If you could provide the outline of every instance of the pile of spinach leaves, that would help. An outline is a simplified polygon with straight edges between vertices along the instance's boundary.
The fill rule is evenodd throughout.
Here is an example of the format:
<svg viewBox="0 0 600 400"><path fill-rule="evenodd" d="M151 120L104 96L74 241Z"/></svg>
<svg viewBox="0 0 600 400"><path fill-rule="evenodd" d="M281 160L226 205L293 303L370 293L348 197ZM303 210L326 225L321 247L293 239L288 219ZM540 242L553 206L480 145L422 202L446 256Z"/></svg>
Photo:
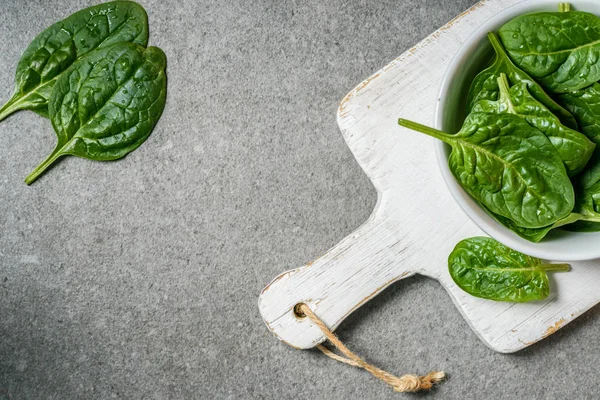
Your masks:
<svg viewBox="0 0 600 400"><path fill-rule="evenodd" d="M529 241L539 242L554 228L576 231L600 231L600 82L600 17L582 11L572 11L569 3L560 3L558 12L539 12L522 15L504 24L497 33L489 32L488 38L495 52L493 61L473 79L467 98L466 110L468 114L460 131L455 134L447 134L400 118L398 124L438 138L452 146L449 162L450 170L464 189L497 221Z"/></svg>
<svg viewBox="0 0 600 400"><path fill-rule="evenodd" d="M148 37L148 19L143 7L132 1L114 1L93 6L79 11L47 28L32 41L23 54L17 66L15 79L16 83L14 94L0 109L0 121L18 110L31 110L50 120L57 136L57 145L53 152L26 178L25 183L30 184L58 159L66 155L71 155L94 160L113 160L121 158L141 145L149 135L160 118L166 102L166 57L163 51L156 47L147 47Z"/></svg>
<svg viewBox="0 0 600 400"><path fill-rule="evenodd" d="M400 118L400 125L439 139L453 147L448 160L450 170L462 187L498 222L529 241L539 242L552 230L557 228L580 232L600 232L600 17L586 12L572 11L569 3L559 3L558 12L538 12L518 16L487 36L496 56L473 80L466 101L467 117L458 133L450 134ZM448 259L450 273L456 284L474 296L503 301L526 301L544 299L549 293L546 270L568 270L566 265L545 265L538 259L521 254L489 238L470 238L458 244Z"/></svg>

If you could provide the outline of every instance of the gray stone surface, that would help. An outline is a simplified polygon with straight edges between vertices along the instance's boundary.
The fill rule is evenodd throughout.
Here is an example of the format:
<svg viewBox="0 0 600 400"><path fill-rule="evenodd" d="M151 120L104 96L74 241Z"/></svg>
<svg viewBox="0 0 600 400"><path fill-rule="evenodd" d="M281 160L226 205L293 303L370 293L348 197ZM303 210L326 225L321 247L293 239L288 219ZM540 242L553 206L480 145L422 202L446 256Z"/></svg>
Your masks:
<svg viewBox="0 0 600 400"><path fill-rule="evenodd" d="M73 158L65 159L29 188L22 179L52 150L55 140L49 122L30 112L19 113L0 123L0 399L222 399L299 399L410 398L415 396L396 394L365 372L331 361L316 351L297 351L279 342L265 329L256 306L258 293L276 274L314 259L365 221L376 201L374 190L346 147L334 120L338 101L358 83L470 5L474 0L432 1L194 1L173 2L152 0L143 2L149 13L152 45L161 46L168 56L169 91L166 111L152 135L140 149L119 162L102 163ZM436 282L417 276L394 285L349 318L337 332L350 348L393 373L422 372L441 367L451 378L433 392L415 397L455 399L598 398L596 375L600 321L598 307L543 342L514 355L495 354L479 341ZM12 92L14 68L28 41L46 26L89 4L85 1L39 1L3 0L0 15L0 99L7 99Z"/></svg>

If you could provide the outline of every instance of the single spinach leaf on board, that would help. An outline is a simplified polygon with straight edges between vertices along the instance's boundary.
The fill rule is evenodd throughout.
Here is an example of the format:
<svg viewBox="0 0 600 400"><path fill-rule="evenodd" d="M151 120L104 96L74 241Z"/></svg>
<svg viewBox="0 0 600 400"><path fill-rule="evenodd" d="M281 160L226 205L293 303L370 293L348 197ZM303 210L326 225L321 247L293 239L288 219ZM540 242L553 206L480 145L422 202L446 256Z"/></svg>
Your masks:
<svg viewBox="0 0 600 400"><path fill-rule="evenodd" d="M461 185L470 195L490 209L494 213L510 219L518 225L527 228L539 228L551 225L568 215L574 207L574 191L563 164L556 150L545 135L518 116L510 114L471 113L466 119L460 131L453 135L407 120L399 119L400 125L440 139L453 148L448 160L450 170Z"/></svg>
<svg viewBox="0 0 600 400"><path fill-rule="evenodd" d="M513 62L519 67L535 79L547 90L554 93L561 93L584 88L600 79L600 18L590 13L568 11L570 12L540 12L527 14L516 17L501 27L499 33L502 43ZM563 7L562 11L569 9Z"/></svg>
<svg viewBox="0 0 600 400"><path fill-rule="evenodd" d="M497 80L501 73L505 73L510 84L515 85L521 83L526 84L532 96L541 103L560 119L563 125L573 129L577 129L577 124L574 117L564 108L552 99L542 88L542 87L523 71L516 66L510 59L496 36L493 32L488 32L488 38L495 52L495 58L491 65L479 73L475 78L470 88L467 99L467 112L471 111L477 102L481 100L497 100L499 96L499 88Z"/></svg>
<svg viewBox="0 0 600 400"><path fill-rule="evenodd" d="M579 130L598 145L600 145L600 83L595 83L590 86L580 90L559 94L556 96L557 102L567 109L575 118L579 126Z"/></svg>
<svg viewBox="0 0 600 400"><path fill-rule="evenodd" d="M161 116L166 101L166 78L165 74L166 58L162 50L155 47L144 48L130 42L123 42L99 49L85 56L72 65L57 81L50 99L49 110L51 121L58 138L57 146L50 156L26 178L26 183L30 184L53 163L59 158L66 155L72 155L95 160L112 160L120 158L134 150L144 142Z"/></svg>
<svg viewBox="0 0 600 400"><path fill-rule="evenodd" d="M10 100L0 108L0 121L16 111L26 109L32 110L43 116L48 116L48 101L55 83L59 76L78 59L95 49L105 47L120 42L132 42L146 47L148 36L148 26L146 11L135 2L125 1L117 1L97 5L79 11L49 27L37 36L26 49L18 63L15 77L16 85L15 91Z"/></svg>
<svg viewBox="0 0 600 400"><path fill-rule="evenodd" d="M564 126L556 116L542 104L535 99L529 92L526 84L522 82L510 87L506 75L501 72L498 82L500 93L498 101L482 100L474 106L473 112L485 112L499 114L508 113L518 115L531 125L545 134L556 149L567 170L568 176L573 176L582 171L590 159L596 145L583 134Z"/></svg>
<svg viewBox="0 0 600 400"><path fill-rule="evenodd" d="M546 271L568 271L570 268L569 264L544 264L540 259L531 257L511 249L488 237L473 237L462 241L458 243L448 258L449 271L452 278L457 285L466 292L474 296L497 301L524 302L545 299L549 294L549 282Z"/></svg>

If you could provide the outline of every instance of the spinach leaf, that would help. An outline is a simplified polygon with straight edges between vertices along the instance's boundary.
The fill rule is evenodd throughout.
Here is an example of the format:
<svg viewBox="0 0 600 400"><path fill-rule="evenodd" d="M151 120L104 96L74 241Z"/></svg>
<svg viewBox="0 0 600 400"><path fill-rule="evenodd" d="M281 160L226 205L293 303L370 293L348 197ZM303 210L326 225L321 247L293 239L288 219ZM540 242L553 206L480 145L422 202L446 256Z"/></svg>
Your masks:
<svg viewBox="0 0 600 400"><path fill-rule="evenodd" d="M590 13L570 12L540 12L522 15L515 18L504 25L499 30L499 35L504 46L513 62L519 67L534 78L547 90L554 93L561 93L584 88L600 79L600 18ZM562 7L563 11L569 8Z"/></svg>
<svg viewBox="0 0 600 400"><path fill-rule="evenodd" d="M595 232L600 231L600 151L596 151L589 163L591 166L573 180L575 192L575 206L572 213L554 223L553 225L541 228L524 228L519 226L512 221L506 218L495 214L482 204L479 205L491 216L498 222L525 239L536 243L540 241L553 229L560 228L564 230L576 232Z"/></svg>
<svg viewBox="0 0 600 400"><path fill-rule="evenodd" d="M474 237L459 242L450 255L448 261L449 271L453 280L461 289L474 296L497 301L524 302L545 299L549 294L549 282L546 271L568 271L570 268L569 264L544 264L540 259L531 257L511 249L488 237Z"/></svg>
<svg viewBox="0 0 600 400"><path fill-rule="evenodd" d="M600 230L600 214L595 211L600 211L600 207L596 207L590 206L592 197L595 193L600 206L600 173L600 151L595 151L588 164L586 170L574 178L575 200L575 206L572 213L565 217L548 226L540 228L525 228L520 226L511 220L502 216L495 214L484 205L480 203L481 207L498 222L525 239L535 243L540 242L552 229L561 228L571 231L591 231ZM476 106L474 110L485 108L486 103L492 102L482 101ZM542 129L544 124L542 120L540 124ZM552 126L548 122L547 127ZM589 199L585 202L581 199Z"/></svg>
<svg viewBox="0 0 600 400"><path fill-rule="evenodd" d="M578 123L580 131L597 144L600 144L600 83L595 83L590 86L583 89L560 94L556 96L557 101L564 107L572 113Z"/></svg>
<svg viewBox="0 0 600 400"><path fill-rule="evenodd" d="M578 178L574 183L576 192L576 202L574 210L581 216L577 222L565 227L565 230L583 232L595 232L600 231L600 151L596 151L590 163L590 165Z"/></svg>
<svg viewBox="0 0 600 400"><path fill-rule="evenodd" d="M471 113L466 119L462 128L455 136L411 121L399 119L399 125L421 132L439 139L453 147L449 159L449 167L456 179L469 194L496 214L506 217L520 226L527 228L541 228L552 224L568 215L574 207L574 191L563 164L556 150L545 135L518 116L510 114Z"/></svg>
<svg viewBox="0 0 600 400"><path fill-rule="evenodd" d="M58 137L57 146L47 159L26 178L26 183L30 184L53 163L59 158L66 155L72 155L95 160L112 160L121 158L141 145L148 137L163 111L166 98L165 54L159 48L153 47L144 48L130 42L121 42L90 53L73 64L57 81L50 98L49 111L52 124Z"/></svg>
<svg viewBox="0 0 600 400"><path fill-rule="evenodd" d="M598 216L595 212L600 211L599 207L592 204L600 204L598 197L600 193L600 149L597 149L582 174L578 176L575 183L576 189L576 209L580 209L581 214L586 215L586 219L567 226L563 228L570 231L585 232L595 232L600 231L600 223L593 220ZM596 83L583 89L557 95L557 100L573 113L579 124L581 132L597 144L600 145L600 83Z"/></svg>
<svg viewBox="0 0 600 400"><path fill-rule="evenodd" d="M562 229L572 232L581 232L585 233L598 232L600 231L600 224L597 220L596 222L590 221L582 220L566 226Z"/></svg>
<svg viewBox="0 0 600 400"><path fill-rule="evenodd" d="M588 168L574 179L575 199L575 206L572 213L549 226L541 228L524 228L516 224L509 219L495 214L482 204L479 205L491 216L498 222L525 239L536 243L540 241L552 230L558 228L569 231L576 232L595 232L600 231L600 151L596 151L590 161L591 167Z"/></svg>
<svg viewBox="0 0 600 400"><path fill-rule="evenodd" d="M565 230L581 232L595 232L600 231L600 223L594 220L600 215L596 214L600 209L598 196L600 196L600 149L597 149L583 172L575 181L576 193L576 207L582 215L586 216L583 220L564 227ZM599 146L600 142L600 83L596 83L586 88L557 95L557 101L563 105L575 116L582 132Z"/></svg>
<svg viewBox="0 0 600 400"><path fill-rule="evenodd" d="M509 88L507 76L501 72L498 82L500 93L498 101L482 100L474 106L473 112L485 112L498 114L509 113L518 115L531 125L545 134L556 149L567 170L568 176L573 176L582 171L592 156L595 146L586 136L579 132L565 127L555 115L542 104L535 99L529 92L526 84L522 82Z"/></svg>
<svg viewBox="0 0 600 400"><path fill-rule="evenodd" d="M587 224L590 222L583 222L587 218L591 218L590 216L586 217L584 215L577 213L572 213L549 226L538 228L524 228L516 224L509 219L493 213L483 204L479 203L480 206L493 218L499 223L503 225L521 237L532 242L537 243L544 239L551 230L561 227L568 230L567 227L572 227L574 223L583 223Z"/></svg>
<svg viewBox="0 0 600 400"><path fill-rule="evenodd" d="M529 241L536 243L540 242L553 228L553 225L545 227L539 228L524 228L516 224L511 220L502 216L496 214L491 211L483 204L479 203L480 206L493 218L499 223L503 225L507 228L514 232L521 237Z"/></svg>
<svg viewBox="0 0 600 400"><path fill-rule="evenodd" d="M32 110L43 116L48 117L48 101L55 83L62 73L78 59L94 49L108 46L122 41L133 42L146 47L148 36L147 16L143 8L136 3L128 1L116 1L93 6L79 11L51 26L37 36L26 49L18 64L15 77L16 85L15 91L11 99L0 108L0 121L16 111L26 109Z"/></svg>
<svg viewBox="0 0 600 400"><path fill-rule="evenodd" d="M495 52L495 58L491 65L476 76L470 88L467 99L467 112L471 111L477 102L481 100L497 100L499 96L499 89L497 80L501 73L505 73L510 84L514 85L522 83L526 84L532 96L541 103L560 119L563 125L573 129L577 129L577 124L573 116L564 108L552 99L542 88L542 87L523 71L516 66L510 59L496 36L493 32L488 32L488 38Z"/></svg>

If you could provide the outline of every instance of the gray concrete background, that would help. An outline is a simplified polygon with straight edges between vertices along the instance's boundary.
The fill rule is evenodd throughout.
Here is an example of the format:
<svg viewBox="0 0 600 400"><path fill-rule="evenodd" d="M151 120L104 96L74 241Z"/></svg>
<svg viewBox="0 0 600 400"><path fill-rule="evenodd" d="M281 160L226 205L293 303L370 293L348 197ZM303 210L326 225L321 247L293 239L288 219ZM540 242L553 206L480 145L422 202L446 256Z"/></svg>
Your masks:
<svg viewBox="0 0 600 400"><path fill-rule="evenodd" d="M313 260L366 220L376 201L374 190L346 147L335 123L337 102L358 83L469 6L474 0L432 1L192 1L175 2L143 0L150 18L150 44L162 47L168 57L168 102L162 119L144 146L119 162L102 163L73 158L65 159L29 188L22 179L53 149L55 139L49 122L30 112L19 113L0 123L0 399L180 399L203 398L276 399L443 398L447 399L598 398L597 377L599 309L594 309L547 340L515 355L498 355L484 346L469 328L438 283L419 276L397 283L350 317L337 332L348 346L374 363L394 373L426 372L435 367L449 372L451 378L428 395L398 395L365 372L331 361L316 351L297 351L277 341L264 327L256 306L259 291L278 273ZM46 26L91 3L83 0L50 2L3 0L0 22L0 100L12 94L14 70L20 55L32 38Z"/></svg>

